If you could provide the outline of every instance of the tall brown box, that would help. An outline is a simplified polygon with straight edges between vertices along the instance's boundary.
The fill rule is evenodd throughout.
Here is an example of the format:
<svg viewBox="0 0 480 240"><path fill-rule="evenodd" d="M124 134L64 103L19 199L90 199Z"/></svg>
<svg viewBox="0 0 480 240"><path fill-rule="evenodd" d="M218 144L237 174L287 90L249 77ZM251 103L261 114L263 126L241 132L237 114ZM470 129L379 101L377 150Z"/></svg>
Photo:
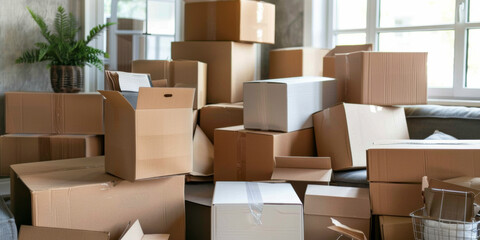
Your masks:
<svg viewBox="0 0 480 240"><path fill-rule="evenodd" d="M273 44L275 41L275 5L259 1L244 0L240 1L215 1L189 2L185 3L185 8L184 37L186 41L226 41L247 42L266 43Z"/></svg>
<svg viewBox="0 0 480 240"><path fill-rule="evenodd" d="M233 127L221 128L215 130L214 159L214 181L241 181L270 180L272 175L276 156L315 156L315 150L314 136L312 128L287 133L254 131L245 130L242 125Z"/></svg>
<svg viewBox="0 0 480 240"><path fill-rule="evenodd" d="M140 88L135 109L120 92L112 91L100 91L106 99L105 119L106 125L105 144L106 172L130 181L148 178L171 175L188 173L192 171L193 161L193 113L192 109L194 93L194 89L186 88Z"/></svg>
<svg viewBox="0 0 480 240"><path fill-rule="evenodd" d="M373 46L372 44L365 44L361 45L340 45L329 51L325 56L323 62L323 76L335 78L336 76L336 71L335 54L339 54L346 53L361 51L371 51Z"/></svg>
<svg viewBox="0 0 480 240"><path fill-rule="evenodd" d="M35 134L7 134L0 137L0 176L8 176L10 172L10 165L15 164L41 161L98 156L103 155L103 135L57 135Z"/></svg>
<svg viewBox="0 0 480 240"><path fill-rule="evenodd" d="M421 184L385 183L370 182L370 197L372 214L379 215L402 216L408 217L410 213L423 207L423 202Z"/></svg>
<svg viewBox="0 0 480 240"><path fill-rule="evenodd" d="M104 134L103 115L103 97L99 94L92 94L74 93L76 94L60 93L26 92L7 92L5 95L5 107L6 133L22 133L45 134L93 134L100 135Z"/></svg>
<svg viewBox="0 0 480 240"><path fill-rule="evenodd" d="M195 60L203 62L207 64L207 84L208 88L207 95L207 103L228 103L241 102L243 98L243 83L254 79L256 59L255 48L253 44L224 41L193 41L189 42L172 42L172 58L175 60Z"/></svg>
<svg viewBox="0 0 480 240"><path fill-rule="evenodd" d="M427 104L427 53L401 52L357 52L346 54L338 54L335 58L335 78L337 79L339 88L339 94L344 93L343 101L350 103L381 105L400 105L423 104Z"/></svg>
<svg viewBox="0 0 480 240"><path fill-rule="evenodd" d="M199 123L200 127L208 137L213 144L214 142L214 130L217 128L221 128L233 126L243 125L243 103L234 103L232 104L215 104L207 105L199 111Z"/></svg>
<svg viewBox="0 0 480 240"><path fill-rule="evenodd" d="M328 49L324 49L307 47L296 47L292 48L272 49L269 54L269 79L279 78L283 78L303 76L323 76L323 61L324 57L329 51Z"/></svg>
<svg viewBox="0 0 480 240"><path fill-rule="evenodd" d="M379 216L380 225L380 229L382 240L415 240L414 236L412 222L412 217L401 217L383 216Z"/></svg>
<svg viewBox="0 0 480 240"><path fill-rule="evenodd" d="M11 204L17 225L30 225L42 227L48 227L63 228L110 232L112 239L118 239L124 230L128 222L138 218L141 222L143 229L147 234L160 233L169 233L172 240L185 240L184 176L182 175L153 179L146 181L129 182L105 173L103 157L73 159L12 165L11 180L12 187Z"/></svg>

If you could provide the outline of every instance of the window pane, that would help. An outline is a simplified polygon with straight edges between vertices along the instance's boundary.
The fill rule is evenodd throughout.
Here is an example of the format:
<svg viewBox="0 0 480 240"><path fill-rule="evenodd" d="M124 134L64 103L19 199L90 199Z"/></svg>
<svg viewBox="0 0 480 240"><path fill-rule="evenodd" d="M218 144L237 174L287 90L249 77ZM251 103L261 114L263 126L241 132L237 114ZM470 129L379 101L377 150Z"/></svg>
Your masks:
<svg viewBox="0 0 480 240"><path fill-rule="evenodd" d="M148 33L156 34L175 35L175 2L172 0L148 0Z"/></svg>
<svg viewBox="0 0 480 240"><path fill-rule="evenodd" d="M350 34L339 34L336 36L336 40L335 45L346 45L365 44L366 42L366 34L364 33L354 33Z"/></svg>
<svg viewBox="0 0 480 240"><path fill-rule="evenodd" d="M145 20L146 12L146 2L143 0L118 0L117 13L117 18L130 18L142 20Z"/></svg>
<svg viewBox="0 0 480 240"><path fill-rule="evenodd" d="M379 51L401 51L424 52L428 52L428 86L438 88L449 88L453 87L453 71L454 49L454 30L449 30L447 31L433 31L411 32L379 33Z"/></svg>
<svg viewBox="0 0 480 240"><path fill-rule="evenodd" d="M391 27L414 26L450 24L454 24L455 16L455 0L380 0L380 27Z"/></svg>
<svg viewBox="0 0 480 240"><path fill-rule="evenodd" d="M367 0L336 0L336 24L335 29L361 29L366 28Z"/></svg>
<svg viewBox="0 0 480 240"><path fill-rule="evenodd" d="M470 0L469 3L469 21L472 22L480 22L480 0Z"/></svg>
<svg viewBox="0 0 480 240"><path fill-rule="evenodd" d="M468 31L468 40L467 65L467 69L466 88L480 88L480 33L480 29L474 29Z"/></svg>

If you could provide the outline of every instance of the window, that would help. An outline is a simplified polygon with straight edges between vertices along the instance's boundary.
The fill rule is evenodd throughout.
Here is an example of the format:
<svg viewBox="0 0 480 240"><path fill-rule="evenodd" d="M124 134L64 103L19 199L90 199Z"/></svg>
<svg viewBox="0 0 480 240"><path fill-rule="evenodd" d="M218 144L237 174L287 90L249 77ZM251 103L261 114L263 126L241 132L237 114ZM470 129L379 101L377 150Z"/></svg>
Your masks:
<svg viewBox="0 0 480 240"><path fill-rule="evenodd" d="M374 0L328 0L328 13L329 19L327 28L329 32L327 42L329 46L354 44L373 43L375 51L407 51L428 52L428 75L429 97L439 98L480 99L480 0Z"/></svg>

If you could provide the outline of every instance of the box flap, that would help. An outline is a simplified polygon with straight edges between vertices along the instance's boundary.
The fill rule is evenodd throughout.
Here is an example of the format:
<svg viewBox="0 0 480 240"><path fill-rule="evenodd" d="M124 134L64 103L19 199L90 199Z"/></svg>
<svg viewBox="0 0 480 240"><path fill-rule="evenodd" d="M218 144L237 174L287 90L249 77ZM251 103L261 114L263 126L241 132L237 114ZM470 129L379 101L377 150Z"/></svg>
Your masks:
<svg viewBox="0 0 480 240"><path fill-rule="evenodd" d="M480 149L480 140L415 140L382 140L374 141L373 145L369 146L369 149Z"/></svg>
<svg viewBox="0 0 480 240"><path fill-rule="evenodd" d="M431 187L429 188L444 189L458 191L469 192L473 193L475 198L475 203L480 204L480 178L476 177L461 177L457 178L450 179L443 181L432 178L428 179L428 185L424 188ZM422 189L424 186L422 184Z"/></svg>
<svg viewBox="0 0 480 240"><path fill-rule="evenodd" d="M67 159L63 160L47 161L28 163L11 165L11 169L19 176L29 175L43 173L71 170L90 168L95 168L104 167L104 156L99 156L95 157L83 158Z"/></svg>
<svg viewBox="0 0 480 240"><path fill-rule="evenodd" d="M19 240L81 240L110 240L110 233L106 232L94 231L80 230L59 228L37 227L24 225L20 227Z"/></svg>
<svg viewBox="0 0 480 240"><path fill-rule="evenodd" d="M331 161L329 157L275 157L276 162L271 179L274 180L303 181L316 182L330 182L332 173L331 165Z"/></svg>
<svg viewBox="0 0 480 240"><path fill-rule="evenodd" d="M193 159L193 171L189 174L196 176L208 176L213 175L213 167L214 149L213 145L200 127L197 124L196 128L195 133L193 140L193 152L194 150Z"/></svg>
<svg viewBox="0 0 480 240"><path fill-rule="evenodd" d="M311 76L304 76L302 77L293 77L276 79L266 80L260 80L245 82L244 85L247 84L285 84L289 85L294 84L300 84L310 82L330 81L334 81L336 79L327 77Z"/></svg>
<svg viewBox="0 0 480 240"><path fill-rule="evenodd" d="M168 240L169 238L169 234L149 234L145 235L141 227L139 220L137 219L132 225L130 222L125 231L122 235L119 240Z"/></svg>
<svg viewBox="0 0 480 240"><path fill-rule="evenodd" d="M335 54L344 53L348 53L360 51L371 51L373 46L372 44L364 44L362 45L339 45L326 54L326 57L331 56L335 56Z"/></svg>
<svg viewBox="0 0 480 240"><path fill-rule="evenodd" d="M193 105L195 89L189 88L140 88L139 93L137 105L137 109L156 109L179 108L193 108Z"/></svg>
<svg viewBox="0 0 480 240"><path fill-rule="evenodd" d="M120 92L116 91L105 91L99 90L98 92L105 98L107 103L112 105L118 108L128 109L133 111L135 109L134 108L130 103Z"/></svg>
<svg viewBox="0 0 480 240"><path fill-rule="evenodd" d="M185 200L189 202L195 203L206 206L210 207L212 204L213 195L214 189L214 184L210 182L208 183L202 183L186 184L185 187Z"/></svg>
<svg viewBox="0 0 480 240"><path fill-rule="evenodd" d="M339 233L339 234L350 237L351 239L360 240L367 240L366 236L365 235L362 231L348 227L348 226L342 224L338 221L332 218L332 223L335 225L327 227L329 228L329 229Z"/></svg>
<svg viewBox="0 0 480 240"><path fill-rule="evenodd" d="M260 193L263 204L288 204L297 205L302 204L290 183L262 183L258 182L258 190ZM248 182L229 182L217 181L215 187L213 199L212 204L249 204L248 193L247 194L248 188Z"/></svg>

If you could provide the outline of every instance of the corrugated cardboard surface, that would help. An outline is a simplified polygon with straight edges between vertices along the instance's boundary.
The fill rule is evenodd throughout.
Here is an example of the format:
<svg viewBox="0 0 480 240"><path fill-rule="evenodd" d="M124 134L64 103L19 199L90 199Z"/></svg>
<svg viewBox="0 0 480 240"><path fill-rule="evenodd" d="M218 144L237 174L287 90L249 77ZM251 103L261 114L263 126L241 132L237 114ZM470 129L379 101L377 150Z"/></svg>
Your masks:
<svg viewBox="0 0 480 240"><path fill-rule="evenodd" d="M264 2L242 0L244 1L220 1L188 2L185 5L185 26L184 37L186 41L228 41L247 42L268 43L273 44L275 41L275 5Z"/></svg>
<svg viewBox="0 0 480 240"><path fill-rule="evenodd" d="M335 54L347 53L361 51L371 51L373 46L372 44L365 44L361 45L340 45L329 51L324 58L323 63L323 76L335 78L336 77L336 73L335 68L336 70L335 61Z"/></svg>
<svg viewBox="0 0 480 240"><path fill-rule="evenodd" d="M467 177L480 177L480 141L470 140L441 141L429 140L407 140L405 141L385 141L377 142L368 149L368 180L378 182L393 182L416 183L421 183L423 176L438 179L446 179L464 176Z"/></svg>
<svg viewBox="0 0 480 240"><path fill-rule="evenodd" d="M110 232L112 239L119 239L126 225L132 218L141 220L144 231L148 234L161 233L170 233L173 240L185 240L184 189L184 176L165 177L146 181L129 182L105 173L103 165L104 157L64 160L12 165L12 207L17 223L38 226L79 229Z"/></svg>
<svg viewBox="0 0 480 240"><path fill-rule="evenodd" d="M388 183L382 183L370 182L370 195L372 214L380 215L403 216L409 216L410 213L423 207L423 202L421 184L410 184Z"/></svg>
<svg viewBox="0 0 480 240"><path fill-rule="evenodd" d="M193 139L193 115L192 108L194 89L180 88L140 88L136 110L131 105L120 93L111 91L101 91L106 98L105 115L106 128L105 143L106 171L114 175L131 181L161 176L188 173L192 171Z"/></svg>
<svg viewBox="0 0 480 240"><path fill-rule="evenodd" d="M415 240L414 236L412 224L412 218L408 217L399 217L383 216L379 216L380 222L380 227L381 235L383 240Z"/></svg>
<svg viewBox="0 0 480 240"><path fill-rule="evenodd" d="M306 47L301 47L297 48L287 48L271 50L269 56L269 78L283 78L303 76L323 76L323 59L329 50L325 49Z"/></svg>
<svg viewBox="0 0 480 240"><path fill-rule="evenodd" d="M315 156L315 146L313 132L312 128L287 133L252 131L244 130L243 126L236 126L234 127L215 129L215 139L218 141L214 145L214 177L215 181L254 180L270 180L274 168L275 156Z"/></svg>
<svg viewBox="0 0 480 240"><path fill-rule="evenodd" d="M6 133L32 133L37 134L41 133L60 134L104 134L103 117L103 100L100 94L91 94L77 93L73 94L32 92L7 92L5 101Z"/></svg>
<svg viewBox="0 0 480 240"><path fill-rule="evenodd" d="M223 41L193 41L189 42L172 42L172 58L175 60L195 60L203 62L207 64L207 84L208 88L207 97L207 103L228 103L241 102L243 98L243 83L254 80L255 67L256 61L255 46L252 44Z"/></svg>
<svg viewBox="0 0 480 240"><path fill-rule="evenodd" d="M221 128L233 126L242 125L243 123L243 103L235 103L233 104L217 104L207 105L199 111L199 126L204 132L213 144L214 142L214 130L217 128Z"/></svg>
<svg viewBox="0 0 480 240"><path fill-rule="evenodd" d="M318 156L330 156L332 160L332 166L334 170L338 170L359 167L366 167L366 150L374 141L386 139L409 139L405 115L403 108L386 107L382 107L370 105L348 104L344 103L322 111L313 115L316 143Z"/></svg>
<svg viewBox="0 0 480 240"><path fill-rule="evenodd" d="M398 53L386 52L357 52L344 55L337 55L335 62L337 72L335 78L340 82L339 86L344 85L345 94L344 101L351 103L382 105L394 105L427 104L427 53L397 52Z"/></svg>
<svg viewBox="0 0 480 240"><path fill-rule="evenodd" d="M0 176L8 176L10 171L10 165L15 164L42 161L96 156L103 155L103 135L58 135L36 134L8 134L0 137Z"/></svg>
<svg viewBox="0 0 480 240"><path fill-rule="evenodd" d="M331 230L327 228L333 225L332 221L330 216L325 216L304 214L305 228L305 240L328 240L337 239L341 234ZM348 226L359 230L363 231L368 239L370 232L370 219L349 218L345 217L334 217L335 219Z"/></svg>
<svg viewBox="0 0 480 240"><path fill-rule="evenodd" d="M20 230L19 236L19 240L73 240L110 240L110 233L106 232L96 231L81 230L71 229L53 228L45 227L38 227L23 225Z"/></svg>

